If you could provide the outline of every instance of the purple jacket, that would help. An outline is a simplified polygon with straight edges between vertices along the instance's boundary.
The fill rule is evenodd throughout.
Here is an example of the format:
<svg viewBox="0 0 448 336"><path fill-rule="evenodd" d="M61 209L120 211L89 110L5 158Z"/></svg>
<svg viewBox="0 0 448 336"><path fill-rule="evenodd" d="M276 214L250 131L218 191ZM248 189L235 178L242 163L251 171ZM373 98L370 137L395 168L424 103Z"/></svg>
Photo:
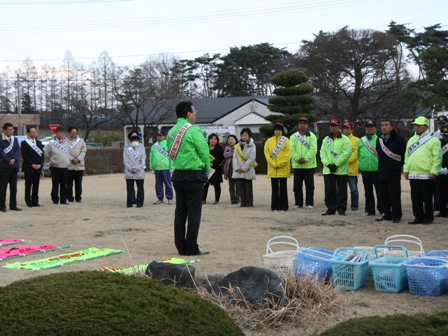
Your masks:
<svg viewBox="0 0 448 336"><path fill-rule="evenodd" d="M233 170L232 158L233 160L234 147L232 146L226 146L225 150L224 151L224 157L225 161L224 166L224 178L227 179L228 179L229 175L231 178ZM230 171L230 175L229 173Z"/></svg>

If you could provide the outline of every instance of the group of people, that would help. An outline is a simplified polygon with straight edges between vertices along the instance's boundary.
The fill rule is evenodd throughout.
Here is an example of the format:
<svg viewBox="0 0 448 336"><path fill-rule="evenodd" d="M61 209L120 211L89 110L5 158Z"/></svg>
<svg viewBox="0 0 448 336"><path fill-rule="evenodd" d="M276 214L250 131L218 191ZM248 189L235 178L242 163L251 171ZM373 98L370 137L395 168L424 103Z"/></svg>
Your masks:
<svg viewBox="0 0 448 336"><path fill-rule="evenodd" d="M376 124L373 120L365 120L365 135L360 138L353 135L354 123L347 119L344 123L338 118L331 118L329 122L330 133L323 139L320 151L320 156L323 167L326 212L321 215L346 215L348 196L347 188L350 188L350 209L357 212L359 206L358 175L360 171L365 193L365 207L362 216L374 216L377 210L381 217L375 221L391 221L398 224L402 217L401 194L401 177L403 172L406 180L410 180L412 208L415 219L407 224L431 224L435 217L447 217L448 185L448 120L446 116L440 116L437 120L439 130L434 133L429 133L429 120L424 117L417 117L413 123L416 133L407 141L396 132L392 119L381 120L381 131L378 136ZM291 159L294 175L294 188L295 208L302 208L305 204L308 209L312 209L314 204L314 171L316 167L317 141L316 136L308 130L308 118L299 117L298 131L288 138L283 135L284 124L280 123L274 124L274 135L265 142L264 152L268 165L268 175L271 179L272 193L271 210L276 211L288 211L288 200L286 182L289 176ZM303 196L303 183L305 183L305 200ZM434 217L434 210L440 210Z"/></svg>
<svg viewBox="0 0 448 336"><path fill-rule="evenodd" d="M57 127L55 137L44 147L37 137L37 129L34 125L27 128L27 138L19 145L18 139L14 135L14 129L12 123L4 123L2 137L0 144L0 212L6 212L6 196L8 185L10 190L9 209L15 211L23 210L17 206L17 174L19 170L19 158L21 153L23 159L22 168L25 180L25 202L28 207L40 207L39 200L39 186L42 170L47 168L51 171L52 185L51 198L54 204L70 204L67 202L82 202L82 181L84 173L84 164L86 152L86 146L84 140L79 137L77 127L69 127L67 138L65 134L65 129L61 126Z"/></svg>

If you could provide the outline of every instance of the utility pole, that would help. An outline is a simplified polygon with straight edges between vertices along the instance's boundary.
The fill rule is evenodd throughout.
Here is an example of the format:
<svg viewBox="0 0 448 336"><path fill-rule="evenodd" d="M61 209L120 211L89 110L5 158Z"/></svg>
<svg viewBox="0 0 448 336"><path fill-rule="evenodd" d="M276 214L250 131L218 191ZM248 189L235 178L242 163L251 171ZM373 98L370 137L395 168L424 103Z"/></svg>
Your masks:
<svg viewBox="0 0 448 336"><path fill-rule="evenodd" d="M20 78L18 73L17 76L17 104L16 102L18 117L17 135L23 135L22 114L21 107L21 101L20 96L21 98L20 85Z"/></svg>

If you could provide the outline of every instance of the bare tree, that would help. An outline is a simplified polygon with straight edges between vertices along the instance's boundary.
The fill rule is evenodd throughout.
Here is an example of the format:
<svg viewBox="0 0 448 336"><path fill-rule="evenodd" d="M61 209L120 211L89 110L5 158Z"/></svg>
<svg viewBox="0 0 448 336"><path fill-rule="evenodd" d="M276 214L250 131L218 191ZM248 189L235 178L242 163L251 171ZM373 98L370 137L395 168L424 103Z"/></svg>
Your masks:
<svg viewBox="0 0 448 336"><path fill-rule="evenodd" d="M298 53L298 64L309 76L318 94L318 98L316 102L318 110L322 116L330 115L357 120L361 118L380 118L390 116L397 119L410 112L410 107L405 106L405 102L399 100L399 95L406 87L410 79L403 60L403 54L398 42L392 35L377 31L369 30L351 30L344 28L335 33L328 33L320 32L313 41L305 41Z"/></svg>

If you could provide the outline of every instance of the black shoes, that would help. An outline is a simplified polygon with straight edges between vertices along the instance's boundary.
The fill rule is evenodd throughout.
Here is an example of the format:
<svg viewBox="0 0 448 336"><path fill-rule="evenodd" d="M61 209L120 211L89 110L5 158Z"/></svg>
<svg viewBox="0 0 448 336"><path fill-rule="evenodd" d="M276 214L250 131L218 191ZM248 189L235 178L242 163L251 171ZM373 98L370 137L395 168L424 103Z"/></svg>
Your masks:
<svg viewBox="0 0 448 336"><path fill-rule="evenodd" d="M381 221L385 221L385 220L389 221L393 220L391 218L387 218L384 216L380 217L382 218L378 218L374 220L378 222Z"/></svg>
<svg viewBox="0 0 448 336"><path fill-rule="evenodd" d="M407 223L413 225L418 224L423 224L423 221L422 220L415 219L412 221L410 221Z"/></svg>
<svg viewBox="0 0 448 336"><path fill-rule="evenodd" d="M13 208L10 208L10 210L15 211L21 211L23 210L17 207Z"/></svg>
<svg viewBox="0 0 448 336"><path fill-rule="evenodd" d="M435 216L435 217L439 218L443 217L441 218L445 218L448 217L448 215L446 214L440 213L436 215Z"/></svg>
<svg viewBox="0 0 448 336"><path fill-rule="evenodd" d="M400 219L393 219L392 222L395 223L400 223Z"/></svg>
<svg viewBox="0 0 448 336"><path fill-rule="evenodd" d="M0 209L1 212L6 213L7 212L6 209L2 208L3 209Z"/></svg>
<svg viewBox="0 0 448 336"><path fill-rule="evenodd" d="M324 213L322 213L322 216L335 215L335 212L328 210Z"/></svg>
<svg viewBox="0 0 448 336"><path fill-rule="evenodd" d="M339 212L339 215L344 216L346 216L346 213L344 212Z"/></svg>

